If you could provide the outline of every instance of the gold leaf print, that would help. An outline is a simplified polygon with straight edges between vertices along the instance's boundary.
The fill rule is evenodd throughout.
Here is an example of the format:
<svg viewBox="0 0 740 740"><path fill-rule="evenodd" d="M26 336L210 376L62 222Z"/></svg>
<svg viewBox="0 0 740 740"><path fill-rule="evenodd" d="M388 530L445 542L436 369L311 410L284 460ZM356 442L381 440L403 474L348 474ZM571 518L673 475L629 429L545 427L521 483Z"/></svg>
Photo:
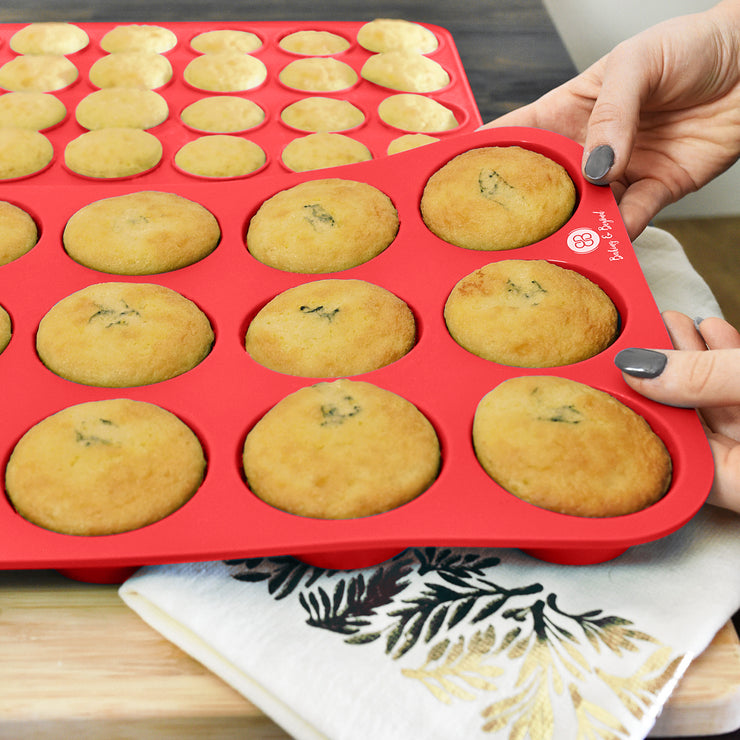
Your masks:
<svg viewBox="0 0 740 740"><path fill-rule="evenodd" d="M626 736L628 731L612 714L598 705L584 699L574 684L570 684L569 689L577 720L578 731L576 740L592 740L596 738L603 740L617 740L621 737ZM594 727L594 720L604 726L599 728Z"/></svg>

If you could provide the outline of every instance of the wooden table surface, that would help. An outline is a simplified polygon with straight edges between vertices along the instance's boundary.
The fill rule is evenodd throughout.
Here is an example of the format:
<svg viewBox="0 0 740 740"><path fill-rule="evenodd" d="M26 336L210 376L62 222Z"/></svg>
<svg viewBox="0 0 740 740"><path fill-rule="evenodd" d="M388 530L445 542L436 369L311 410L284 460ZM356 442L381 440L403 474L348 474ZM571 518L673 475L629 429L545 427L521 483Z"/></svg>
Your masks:
<svg viewBox="0 0 740 740"><path fill-rule="evenodd" d="M0 739L81 737L120 738L287 738L285 734L246 700L143 623L118 597L116 587L75 583L51 571L29 572L0 572ZM121 0L25 0L21 3L0 6L0 23L59 20L74 22L117 21L121 22L327 20L363 21L378 17L396 17L442 25L452 33L484 121L533 100L570 77L575 70L539 0L467 0L464 4L445 1L377 0L359 3L354 0L268 0L208 3L197 0L159 1ZM732 624L728 623L705 653L690 667L659 721L663 735L708 735L740 726L740 644Z"/></svg>

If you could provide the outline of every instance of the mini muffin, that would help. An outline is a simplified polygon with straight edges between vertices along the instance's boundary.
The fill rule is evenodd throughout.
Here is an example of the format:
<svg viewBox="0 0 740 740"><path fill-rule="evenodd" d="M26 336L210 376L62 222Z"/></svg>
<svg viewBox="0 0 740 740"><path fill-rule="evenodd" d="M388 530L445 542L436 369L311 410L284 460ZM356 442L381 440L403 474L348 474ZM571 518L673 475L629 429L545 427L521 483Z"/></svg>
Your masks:
<svg viewBox="0 0 740 740"><path fill-rule="evenodd" d="M377 18L361 26L357 34L357 41L364 49L377 53L395 50L404 50L424 54L435 51L438 46L437 38L431 30L419 24L400 19Z"/></svg>
<svg viewBox="0 0 740 740"><path fill-rule="evenodd" d="M57 375L77 383L105 387L130 387L162 382L191 370L209 354L214 338L213 330L207 317L196 305L175 291L163 286L151 284L110 282L90 285L64 298L49 310L39 324L36 339L37 352L44 365Z"/></svg>
<svg viewBox="0 0 740 740"><path fill-rule="evenodd" d="M334 92L348 89L358 82L358 75L351 66L337 59L322 57L310 57L312 58L297 59L287 64L279 73L279 79L286 86L297 90L316 93L325 92Z"/></svg>
<svg viewBox="0 0 740 740"><path fill-rule="evenodd" d="M220 239L220 228L214 215L202 205L177 194L157 191L142 191L95 201L78 210L67 222L63 235L64 247L71 258L86 266L103 272L126 275L143 275L161 273L181 268L199 261L214 250Z"/></svg>
<svg viewBox="0 0 740 740"><path fill-rule="evenodd" d="M202 137L185 144L179 149L174 158L176 166L187 173L198 176L219 178L240 177L250 174L261 168L266 162L265 152L255 142L236 136L216 134Z"/></svg>
<svg viewBox="0 0 740 740"><path fill-rule="evenodd" d="M11 179L25 177L39 172L52 162L54 152L52 144L44 135L36 131L25 129L8 128L0 130L0 179Z"/></svg>
<svg viewBox="0 0 740 740"><path fill-rule="evenodd" d="M394 50L373 55L366 60L361 69L361 76L368 81L383 87L403 92L418 93L426 93L441 90L450 83L450 77L446 70L437 62L421 54L403 50Z"/></svg>
<svg viewBox="0 0 740 740"><path fill-rule="evenodd" d="M246 237L247 246L251 254L258 260L277 269L301 273L318 273L344 270L365 263L385 250L395 238L399 227L398 213L390 199L378 189L366 183L338 178L328 178L308 181L279 192L264 202L251 220Z"/></svg>
<svg viewBox="0 0 740 740"><path fill-rule="evenodd" d="M191 86L200 90L216 92L234 92L254 89L263 83L267 76L267 70L263 62L256 57L241 53L233 52L220 52L198 56L190 61L185 68L183 75L185 81Z"/></svg>
<svg viewBox="0 0 740 740"><path fill-rule="evenodd" d="M253 128L261 124L265 119L265 112L261 107L252 101L241 97L226 95L219 95L199 99L184 108L181 114L181 119L184 124L199 131L214 133L236 133Z"/></svg>
<svg viewBox="0 0 740 740"><path fill-rule="evenodd" d="M130 128L147 129L157 126L166 120L169 112L166 100L160 95L152 90L135 88L114 87L99 90L88 95L78 103L75 113L77 123L89 130L96 130L104 128Z"/></svg>
<svg viewBox="0 0 740 740"><path fill-rule="evenodd" d="M295 172L304 172L323 168L340 166L362 162L372 159L372 154L365 144L355 139L338 133L318 132L293 140L286 145L282 152L282 162L289 169Z"/></svg>
<svg viewBox="0 0 740 740"><path fill-rule="evenodd" d="M538 153L516 146L486 147L469 150L457 156L433 174L426 184L421 201L421 211L424 222L431 231L445 241L464 248L479 250L506 250L531 244L547 237L567 222L575 208L576 194L574 185L566 170L554 161Z"/></svg>
<svg viewBox="0 0 740 740"><path fill-rule="evenodd" d="M403 130L414 132L438 132L451 130L459 125L453 112L448 108L435 100L422 95L406 93L388 96L378 105L378 116L387 124Z"/></svg>
<svg viewBox="0 0 740 740"><path fill-rule="evenodd" d="M406 151L439 141L439 139L425 134L405 134L394 139L390 142L387 148L387 154L391 155Z"/></svg>
<svg viewBox="0 0 740 740"><path fill-rule="evenodd" d="M53 95L46 93L27 91L29 92L8 92L0 97L0 128L22 128L41 131L60 123L66 117L66 108L62 101Z"/></svg>
<svg viewBox="0 0 740 740"><path fill-rule="evenodd" d="M607 393L565 378L544 376L510 378L497 386L481 400L474 417L473 440L476 454L485 471L507 491L536 506L564 514L586 517L608 517L625 515L641 510L659 500L670 486L672 468L671 459L662 441L642 417Z"/></svg>
<svg viewBox="0 0 740 740"><path fill-rule="evenodd" d="M38 241L38 230L34 219L24 210L8 202L0 201L0 266L12 262L30 251Z"/></svg>
<svg viewBox="0 0 740 740"><path fill-rule="evenodd" d="M79 73L76 65L64 56L58 55L20 55L6 62L0 68L0 88L11 91L52 92L66 88L77 80Z"/></svg>
<svg viewBox="0 0 740 740"><path fill-rule="evenodd" d="M370 372L398 360L413 347L416 333L414 316L406 303L392 293L377 285L359 280L329 279L305 283L282 292L263 307L251 322L246 335L246 350L255 361L277 372L306 377L337 377Z"/></svg>
<svg viewBox="0 0 740 740"><path fill-rule="evenodd" d="M231 29L219 29L200 33L191 40L191 48L196 51L202 53L237 52L235 53L249 54L260 49L263 41L255 34L251 32Z"/></svg>
<svg viewBox="0 0 740 740"><path fill-rule="evenodd" d="M137 129L116 127L90 131L75 138L66 145L64 153L65 164L69 170L85 177L98 178L117 178L130 177L146 172L160 163L162 155L162 144L157 137L145 131Z"/></svg>
<svg viewBox="0 0 740 740"><path fill-rule="evenodd" d="M69 23L59 22L36 22L28 25L13 34L10 40L10 46L17 54L32 55L65 55L72 54L85 48L89 42L88 34L80 27Z"/></svg>
<svg viewBox="0 0 740 740"><path fill-rule="evenodd" d="M280 48L291 53L310 56L330 55L340 53L346 50L351 46L348 40L337 34L327 31L303 30L289 34L281 39L279 43Z"/></svg>
<svg viewBox="0 0 740 740"><path fill-rule="evenodd" d="M316 133L321 132L333 132L342 131L357 127L365 121L365 114L349 101L345 100L316 96L312 96L295 101L282 110L281 117L283 123L298 130Z"/></svg>
<svg viewBox="0 0 740 740"><path fill-rule="evenodd" d="M64 534L89 536L117 534L149 525L169 515L186 503L196 492L204 477L206 462L200 442L192 430L175 415L154 404L126 399L109 399L70 406L42 420L25 433L13 450L6 469L5 482L7 495L20 516L41 527Z"/></svg>
<svg viewBox="0 0 740 740"><path fill-rule="evenodd" d="M284 398L262 417L248 434L244 445L243 460L247 483L253 493L273 507L301 516L324 519L343 519L369 516L393 509L419 496L435 481L440 465L440 448L436 433L429 421L412 403L398 395L366 382L342 379L303 388Z"/></svg>
<svg viewBox="0 0 740 740"><path fill-rule="evenodd" d="M177 38L174 32L162 26L152 25L124 24L114 27L103 36L100 42L101 49L109 53L115 53L136 51L141 52L151 52L160 54L169 51L177 45Z"/></svg>
<svg viewBox="0 0 740 740"><path fill-rule="evenodd" d="M167 58L157 53L144 51L127 51L113 53L102 57L94 62L89 71L89 81L97 88L122 87L134 87L146 89L156 89L162 87L171 80L173 73L172 65Z"/></svg>
<svg viewBox="0 0 740 740"><path fill-rule="evenodd" d="M579 273L542 260L502 260L485 266L468 275L458 282L446 302L444 315L448 330L456 342L475 355L504 365L524 367L553 367L579 362L595 355L607 348L617 337L618 315L614 304L602 289Z"/></svg>
<svg viewBox="0 0 740 740"><path fill-rule="evenodd" d="M10 342L12 335L12 323L9 315L5 309L0 305L0 354L4 351Z"/></svg>

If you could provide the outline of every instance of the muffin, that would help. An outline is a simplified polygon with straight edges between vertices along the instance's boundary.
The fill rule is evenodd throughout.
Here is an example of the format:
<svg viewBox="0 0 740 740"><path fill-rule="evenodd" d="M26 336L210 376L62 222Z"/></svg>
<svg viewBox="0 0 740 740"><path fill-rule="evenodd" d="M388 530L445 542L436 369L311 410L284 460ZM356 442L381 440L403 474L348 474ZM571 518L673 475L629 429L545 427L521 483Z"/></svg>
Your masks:
<svg viewBox="0 0 740 740"><path fill-rule="evenodd" d="M450 83L450 77L446 70L437 62L421 54L403 50L394 50L373 55L366 60L361 69L361 76L368 81L383 87L403 92L416 93L425 93L434 92L442 89Z"/></svg>
<svg viewBox="0 0 740 740"><path fill-rule="evenodd" d="M287 125L298 130L316 133L321 132L333 132L342 131L357 127L365 121L365 114L349 101L318 96L312 96L295 101L284 108L281 114L281 120Z"/></svg>
<svg viewBox="0 0 740 740"><path fill-rule="evenodd" d="M439 139L425 134L406 134L395 138L388 144L387 151L388 155L396 154L439 141Z"/></svg>
<svg viewBox="0 0 740 740"><path fill-rule="evenodd" d="M8 128L0 130L0 179L13 179L29 176L37 173L46 168L52 162L54 151L51 142L42 134L36 131L25 129Z"/></svg>
<svg viewBox="0 0 740 740"><path fill-rule="evenodd" d="M255 34L251 32L231 29L218 29L197 34L191 41L191 48L196 51L202 53L237 52L235 53L249 54L260 49L263 41Z"/></svg>
<svg viewBox="0 0 740 740"><path fill-rule="evenodd" d="M10 91L25 92L52 92L66 88L77 80L79 73L76 65L64 56L56 55L20 55L6 62L0 68L0 88Z"/></svg>
<svg viewBox="0 0 740 740"><path fill-rule="evenodd" d="M240 97L228 95L221 95L202 98L193 102L184 108L181 114L181 120L187 126L196 130L211 133L221 133L225 134L242 132L260 125L265 119L265 112L261 107L252 101Z"/></svg>
<svg viewBox="0 0 740 740"><path fill-rule="evenodd" d="M288 143L283 149L281 158L284 165L289 169L295 172L303 172L358 163L372 159L372 154L366 145L356 139L337 133L319 132L295 139Z"/></svg>
<svg viewBox="0 0 740 740"><path fill-rule="evenodd" d="M185 82L197 89L214 92L233 92L250 90L256 88L266 80L267 70L263 62L254 56L235 52L220 52L198 56L190 61L185 68L183 75Z"/></svg>
<svg viewBox="0 0 740 740"><path fill-rule="evenodd" d="M390 199L378 189L366 183L338 178L328 178L304 182L279 192L264 202L250 221L246 237L247 248L257 260L277 269L301 273L318 273L344 270L362 264L375 257L388 247L395 238L399 225L398 213Z"/></svg>
<svg viewBox="0 0 740 740"><path fill-rule="evenodd" d="M494 147L471 149L455 157L431 176L425 186L421 201L422 218L429 229L443 240L460 247L478 250L505 250L528 245L543 239L559 229L570 218L576 203L576 189L566 170L554 161L536 152L516 146Z"/></svg>
<svg viewBox="0 0 740 740"><path fill-rule="evenodd" d="M22 128L40 131L47 129L61 122L66 117L66 107L58 98L51 94L31 91L9 92L0 97L0 128Z"/></svg>
<svg viewBox="0 0 740 740"><path fill-rule="evenodd" d="M255 361L277 372L306 377L330 377L349 376L372 371L398 360L413 347L416 333L414 316L406 303L383 287L361 280L328 279L305 283L280 293L262 308L250 323L246 336L246 350Z"/></svg>
<svg viewBox="0 0 740 740"><path fill-rule="evenodd" d="M108 53L132 52L149 52L161 54L174 48L177 43L177 37L173 31L165 27L154 25L125 24L116 26L105 34L100 41L101 48Z"/></svg>
<svg viewBox="0 0 740 740"><path fill-rule="evenodd" d="M89 71L89 79L92 85L99 88L120 87L131 87L147 89L156 89L162 87L171 80L173 73L172 65L167 58L154 52L140 51L126 51L109 54L100 58L93 63Z"/></svg>
<svg viewBox="0 0 740 740"><path fill-rule="evenodd" d="M609 394L569 379L549 376L530 376L507 379L487 394L476 408L473 427L473 440L476 454L484 470L508 492L536 506L563 514L584 517L614 517L636 512L658 501L670 486L672 465L670 456L661 440L642 417Z"/></svg>
<svg viewBox="0 0 740 740"><path fill-rule="evenodd" d="M427 419L412 403L398 395L367 382L342 379L303 388L285 397L261 418L246 437L243 454L244 472L251 491L271 506L301 516L324 519L343 519L369 516L393 509L419 496L435 481L440 465L440 448L435 430Z"/></svg>
<svg viewBox="0 0 740 740"><path fill-rule="evenodd" d="M102 387L130 387L162 382L191 370L208 355L214 340L213 330L207 317L196 305L172 289L155 284L110 282L90 285L64 298L53 306L40 321L36 337L37 352L44 365L57 375L73 382Z"/></svg>
<svg viewBox="0 0 740 740"><path fill-rule="evenodd" d="M254 142L237 136L217 134L198 138L183 145L176 154L174 160L177 167L187 173L198 176L219 178L240 177L250 174L261 168L266 162L265 152Z"/></svg>
<svg viewBox="0 0 740 740"><path fill-rule="evenodd" d="M115 534L139 528L160 520L182 506L195 494L203 479L206 463L200 442L190 428L171 412L149 403L125 399L109 399L70 406L42 420L26 432L12 451L5 474L6 493L20 516L41 527L64 534L90 536Z"/></svg>
<svg viewBox="0 0 740 740"><path fill-rule="evenodd" d="M381 120L389 125L406 131L423 133L447 131L458 127L458 122L454 114L451 110L435 100L422 95L406 93L400 93L386 98L378 105L378 114Z"/></svg>
<svg viewBox="0 0 740 740"><path fill-rule="evenodd" d="M26 211L6 201L0 201L0 266L10 263L27 253L34 247L38 239L38 229L34 220Z"/></svg>
<svg viewBox="0 0 740 740"><path fill-rule="evenodd" d="M291 53L310 56L317 56L337 54L347 50L350 46L349 41L337 34L328 31L306 30L300 30L287 35L278 42L280 48Z"/></svg>
<svg viewBox="0 0 740 740"><path fill-rule="evenodd" d="M12 335L12 323L9 315L5 309L0 305L0 354L4 351L10 342Z"/></svg>
<svg viewBox="0 0 740 740"><path fill-rule="evenodd" d="M69 23L59 22L34 22L15 32L10 40L10 48L18 54L27 55L58 55L62 56L75 53L85 48L89 42L88 34L80 27Z"/></svg>
<svg viewBox="0 0 740 740"><path fill-rule="evenodd" d="M99 90L88 95L79 102L75 111L76 121L87 130L96 130L104 128L130 128L147 129L155 127L167 119L169 111L166 100L156 92L146 89L113 87Z"/></svg>
<svg viewBox="0 0 740 740"><path fill-rule="evenodd" d="M141 191L94 201L74 213L65 226L63 237L64 248L72 259L90 268L104 272L125 275L144 275L161 273L179 269L203 259L215 249L221 237L219 224L211 212L200 204L173 193L154 191Z"/></svg>
<svg viewBox="0 0 740 740"><path fill-rule="evenodd" d="M438 47L438 42L434 33L429 29L416 23L400 19L377 18L361 26L357 34L357 40L360 45L367 50L378 53L396 50L404 50L424 54L435 51Z"/></svg>
<svg viewBox="0 0 740 740"><path fill-rule="evenodd" d="M357 74L351 66L339 60L325 57L309 57L311 58L297 59L287 64L279 73L279 81L290 88L311 93L334 92L348 89L357 83L358 79Z"/></svg>
<svg viewBox="0 0 740 740"><path fill-rule="evenodd" d="M618 328L618 313L612 301L600 287L579 273L542 260L503 260L482 267L459 281L448 298L444 310L446 325L453 339L471 353L499 364L522 367L554 367L579 362L600 353L615 340Z"/></svg>
<svg viewBox="0 0 740 740"><path fill-rule="evenodd" d="M91 178L119 178L130 177L144 173L159 164L162 156L162 144L156 136L139 129L115 127L90 131L71 140L65 147L64 158L66 167L74 173Z"/></svg>

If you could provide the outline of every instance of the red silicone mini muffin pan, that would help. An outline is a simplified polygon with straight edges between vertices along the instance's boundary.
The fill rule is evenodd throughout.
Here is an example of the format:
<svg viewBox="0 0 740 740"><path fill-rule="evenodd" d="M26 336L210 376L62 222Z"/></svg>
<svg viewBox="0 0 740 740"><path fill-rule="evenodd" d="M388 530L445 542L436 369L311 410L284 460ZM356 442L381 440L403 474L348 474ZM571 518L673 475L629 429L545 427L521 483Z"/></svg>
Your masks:
<svg viewBox="0 0 740 740"><path fill-rule="evenodd" d="M172 80L155 90L168 104L169 116L163 123L147 130L162 143L163 153L160 163L144 176L147 182L177 179L191 180L194 176L182 172L174 166L175 153L185 144L208 134L188 128L181 120L181 112L190 104L206 97L225 95L243 97L259 105L265 113L265 120L255 127L232 135L248 139L262 148L266 156L266 165L248 176L288 171L282 163L281 154L287 144L308 134L285 125L280 118L283 109L296 101L316 96L349 101L364 113L365 121L353 129L337 132L363 143L374 158L385 156L389 142L408 132L388 125L380 119L377 108L383 100L402 91L381 87L362 78L361 67L373 53L361 47L355 38L362 23L336 22L314 23L300 22L200 24L184 22L153 24L173 31L178 39L176 46L162 55L169 60L173 70ZM183 75L188 64L202 54L192 49L191 42L200 33L217 30L249 31L262 39L262 46L250 54L264 63L268 76L259 86L241 91L222 93L198 89L185 82ZM279 82L280 71L289 63L307 56L284 51L279 45L282 38L291 33L304 30L327 31L341 36L351 44L346 51L328 56L351 66L359 80L349 88L332 92L309 92L292 89ZM87 47L66 57L78 68L78 79L69 86L51 93L65 104L67 115L61 123L41 132L53 143L54 155L49 174L61 185L66 179L73 187L81 177L66 170L64 163L64 149L69 142L87 131L75 119L75 110L81 100L99 89L89 81L89 72L94 63L106 55L99 44L107 32L121 24L111 23L77 24L87 32L89 39ZM433 137L443 139L477 128L482 121L451 35L442 27L426 25L437 37L439 44L436 50L424 55L439 64L448 72L450 83L439 90L423 94L451 110L459 122L456 128L441 132L428 132ZM0 25L0 66L18 55L10 47L11 37L26 24Z"/></svg>
<svg viewBox="0 0 740 740"><path fill-rule="evenodd" d="M74 177L60 168L13 183L0 183L0 196L29 212L40 227L40 240L28 254L0 268L0 303L12 317L13 337L0 358L0 387L4 388L3 421L0 430L0 465L3 471L16 441L34 424L68 405L119 396L155 403L176 414L194 430L203 444L209 465L202 486L189 502L164 520L131 532L95 538L53 533L23 520L4 496L0 497L0 568L56 568L87 580L117 580L137 565L291 554L322 567L349 568L375 564L411 545L521 547L540 559L581 565L611 559L633 545L658 539L680 528L700 509L711 487L713 464L706 438L695 411L658 405L631 391L614 365L614 354L628 346L670 347L670 340L637 261L610 190L587 183L580 172L582 148L564 137L535 129L503 128L449 136L435 144L363 163L299 174L279 170L233 181L186 178L167 168L139 177L102 183ZM420 497L394 510L367 518L333 521L299 517L273 509L250 493L241 469L241 452L246 433L268 409L289 393L319 380L275 373L254 362L244 350L244 334L251 318L268 300L291 286L328 277L364 279L387 288L408 303L417 319L417 343L405 357L379 370L353 377L399 393L417 406L433 424L441 441L442 463L438 479ZM485 474L474 455L471 436L473 416L480 398L504 379L523 374L560 375L608 392L644 416L669 449L674 467L671 488L659 502L640 512L621 517L590 519L558 514L532 506L506 492ZM154 282L175 289L199 305L212 321L216 338L211 354L196 368L172 380L139 388L111 389L82 386L57 377L41 364L34 349L37 323L58 300L87 285L111 280ZM584 274L607 291L619 311L621 324L618 339L601 354L570 366L534 370L501 366L469 354L450 338L443 319L444 302L459 279L491 261L511 259L546 259ZM526 147L563 164L577 185L578 201L572 217L558 232L535 244L503 252L477 252L456 247L431 234L421 219L419 205L426 180L454 156L472 148L489 145ZM337 273L310 275L282 272L256 261L244 245L249 220L265 199L302 181L335 176L369 183L389 195L398 211L401 225L395 240L384 252L363 265ZM218 247L206 258L180 270L152 276L122 277L89 270L71 260L63 250L62 233L67 220L83 206L97 199L147 189L167 190L201 203L217 217L223 234Z"/></svg>

